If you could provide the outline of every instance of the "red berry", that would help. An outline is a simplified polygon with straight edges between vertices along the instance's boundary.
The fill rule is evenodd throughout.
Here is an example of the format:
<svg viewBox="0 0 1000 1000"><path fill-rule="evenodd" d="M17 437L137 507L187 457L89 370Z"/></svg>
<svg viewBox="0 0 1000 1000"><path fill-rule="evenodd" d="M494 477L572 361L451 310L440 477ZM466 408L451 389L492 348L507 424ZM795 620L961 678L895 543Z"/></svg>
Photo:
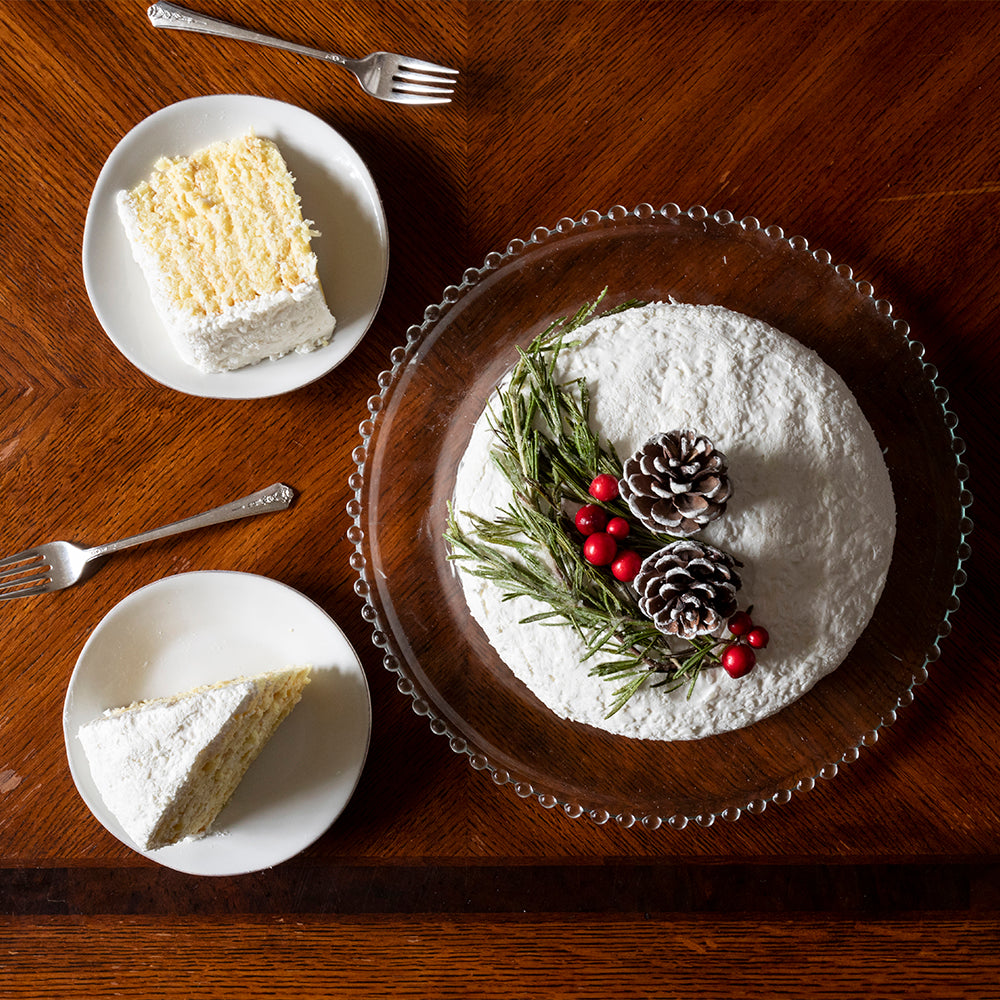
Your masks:
<svg viewBox="0 0 1000 1000"><path fill-rule="evenodd" d="M595 504L586 504L577 511L574 521L576 527L583 535L590 535L595 532L604 530L607 519L606 514L603 509Z"/></svg>
<svg viewBox="0 0 1000 1000"><path fill-rule="evenodd" d="M764 628L759 626L755 626L748 631L745 636L745 641L752 647L759 649L765 648L769 640L769 632Z"/></svg>
<svg viewBox="0 0 1000 1000"><path fill-rule="evenodd" d="M589 489L590 494L598 500L605 502L610 501L617 497L619 492L618 481L615 477L607 473L603 473L598 475L593 479Z"/></svg>
<svg viewBox="0 0 1000 1000"><path fill-rule="evenodd" d="M614 560L617 549L617 544L611 536L603 532L595 532L587 537L584 543L583 550L585 558L595 566L606 566Z"/></svg>
<svg viewBox="0 0 1000 1000"><path fill-rule="evenodd" d="M752 670L756 662L756 656L752 648L746 645L734 643L725 648L721 657L721 662L723 667L731 677L736 678L743 677Z"/></svg>
<svg viewBox="0 0 1000 1000"><path fill-rule="evenodd" d="M638 573L642 563L642 558L634 550L626 550L621 552L611 565L612 574L619 580L625 582L631 582Z"/></svg>
<svg viewBox="0 0 1000 1000"><path fill-rule="evenodd" d="M623 517L615 516L608 521L604 530L617 540L621 541L628 536L630 530L630 526L627 520Z"/></svg>
<svg viewBox="0 0 1000 1000"><path fill-rule="evenodd" d="M749 632L753 625L750 615L746 612L742 611L738 611L728 620L728 627L731 634L738 636L744 635Z"/></svg>

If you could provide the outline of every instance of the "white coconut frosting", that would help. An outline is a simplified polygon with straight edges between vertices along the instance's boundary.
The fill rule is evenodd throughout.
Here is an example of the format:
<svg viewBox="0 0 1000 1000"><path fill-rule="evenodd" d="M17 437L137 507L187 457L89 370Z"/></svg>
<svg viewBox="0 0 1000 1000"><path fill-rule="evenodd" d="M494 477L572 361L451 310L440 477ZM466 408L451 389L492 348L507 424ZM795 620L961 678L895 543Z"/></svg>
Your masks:
<svg viewBox="0 0 1000 1000"><path fill-rule="evenodd" d="M591 427L625 459L657 432L689 427L709 437L727 457L734 492L725 514L695 536L728 551L743 563L740 607L753 606L754 621L766 627L772 639L751 673L736 681L719 668L703 670L690 696L686 686L672 692L644 686L619 712L607 719L616 684L590 675L583 642L568 626L519 622L542 608L527 597L504 601L497 586L456 566L471 613L510 670L557 715L628 737L664 740L696 739L750 725L792 703L843 661L866 626L884 587L895 535L895 510L890 481L878 442L846 384L812 350L762 322L719 307L659 303L594 320L574 334L574 345L558 356L557 381L585 378L591 392ZM457 477L453 503L462 529L472 530L464 511L491 518L512 499L510 487L489 456L496 444L487 409L475 426Z"/></svg>
<svg viewBox="0 0 1000 1000"><path fill-rule="evenodd" d="M220 743L232 717L250 705L257 689L252 681L245 682L202 692L197 698L180 698L146 706L144 712L111 710L79 731L79 737L87 754L93 778L105 803L140 848L147 849L164 813L172 804L189 779L199 761L212 755L214 741Z"/></svg>

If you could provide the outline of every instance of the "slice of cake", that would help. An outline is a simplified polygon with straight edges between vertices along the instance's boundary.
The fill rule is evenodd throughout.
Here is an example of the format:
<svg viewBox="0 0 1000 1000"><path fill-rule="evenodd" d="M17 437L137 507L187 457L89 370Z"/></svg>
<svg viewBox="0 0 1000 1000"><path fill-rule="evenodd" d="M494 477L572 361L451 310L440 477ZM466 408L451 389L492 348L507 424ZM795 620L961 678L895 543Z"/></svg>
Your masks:
<svg viewBox="0 0 1000 1000"><path fill-rule="evenodd" d="M206 832L235 791L248 768L299 700L310 674L310 667L295 667L205 686L174 696L138 702L122 708L111 709L79 730L94 782L107 806L141 850L152 850Z"/></svg>
<svg viewBox="0 0 1000 1000"><path fill-rule="evenodd" d="M206 372L229 371L294 351L308 352L327 344L335 325L317 275L317 259L311 248L311 237L318 235L303 218L293 180L275 143L252 135L216 143L187 157L159 159L151 176L133 189L117 194L118 210L134 256L145 277L155 307L182 360Z"/></svg>

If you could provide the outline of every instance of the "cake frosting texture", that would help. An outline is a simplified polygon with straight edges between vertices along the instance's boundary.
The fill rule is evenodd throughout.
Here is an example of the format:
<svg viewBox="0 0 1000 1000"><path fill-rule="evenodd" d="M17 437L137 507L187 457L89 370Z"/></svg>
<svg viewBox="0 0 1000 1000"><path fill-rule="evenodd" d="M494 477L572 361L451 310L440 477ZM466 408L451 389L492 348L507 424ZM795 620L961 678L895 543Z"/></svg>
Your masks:
<svg viewBox="0 0 1000 1000"><path fill-rule="evenodd" d="M144 275L154 304L180 357L206 373L231 370L294 351L312 351L328 342L335 325L317 275L317 261L310 244L314 233L303 216L292 178L275 143L249 134L239 139L216 143L187 157L161 158L148 179L117 196L118 211L134 256Z"/></svg>
<svg viewBox="0 0 1000 1000"><path fill-rule="evenodd" d="M148 700L108 711L79 730L79 737L86 753L93 780L104 801L140 850L151 850L206 833L232 795L248 769L278 727L296 705L309 678L309 667L296 667L210 685L170 697Z"/></svg>
<svg viewBox="0 0 1000 1000"><path fill-rule="evenodd" d="M542 608L524 596L504 601L496 585L456 566L471 613L512 672L557 715L626 736L666 740L700 738L752 724L796 700L843 661L870 620L883 587L893 549L895 510L889 476L877 441L847 385L813 351L762 322L719 307L659 303L596 319L575 333L557 359L557 381L585 378L591 394L591 426L624 460L652 435L677 428L695 428L727 455L733 490L725 515L702 529L698 537L733 554L743 565L740 607L754 607L754 620L766 624L772 640L752 673L736 681L719 668L703 670L691 692L686 685L669 693L646 685L617 713L606 719L615 685L588 675L584 643L569 627L520 621ZM511 501L511 488L489 456L495 444L488 408L476 424L457 475L453 504L462 527L472 530L464 511L490 518Z"/></svg>

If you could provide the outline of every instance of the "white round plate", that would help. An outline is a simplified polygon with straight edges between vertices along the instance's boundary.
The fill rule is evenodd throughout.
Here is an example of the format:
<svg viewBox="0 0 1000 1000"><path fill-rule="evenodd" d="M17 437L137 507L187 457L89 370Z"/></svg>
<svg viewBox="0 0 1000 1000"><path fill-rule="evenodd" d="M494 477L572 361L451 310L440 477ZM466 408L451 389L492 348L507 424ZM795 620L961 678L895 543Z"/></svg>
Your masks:
<svg viewBox="0 0 1000 1000"><path fill-rule="evenodd" d="M345 139L319 118L301 108L272 99L241 95L215 95L189 99L163 108L136 125L116 146L98 177L88 209L83 240L83 277L97 318L114 344L132 364L163 385L194 396L235 399L261 398L291 391L319 378L341 363L361 340L377 313L387 280L389 254L386 218L376 186L363 161ZM135 262L117 212L116 195L148 177L158 157L188 155L216 141L236 138L250 131L276 142L295 180L304 215L322 235L313 240L320 280L337 325L329 345L308 354L294 353L232 372L204 373L179 359L152 304L142 272Z"/></svg>
<svg viewBox="0 0 1000 1000"><path fill-rule="evenodd" d="M207 836L141 854L167 867L197 875L233 875L264 869L288 859L318 839L347 806L363 769L371 734L371 707L368 685L355 651L338 626L316 604L293 589L269 578L244 573L209 571L169 576L130 594L107 614L84 645L69 684L62 717L69 766L78 791L96 818L125 845L136 847L106 807L94 784L86 755L77 735L80 728L107 710L139 700L172 695L202 685L291 665L313 665L313 673L300 701L255 761Z"/></svg>

